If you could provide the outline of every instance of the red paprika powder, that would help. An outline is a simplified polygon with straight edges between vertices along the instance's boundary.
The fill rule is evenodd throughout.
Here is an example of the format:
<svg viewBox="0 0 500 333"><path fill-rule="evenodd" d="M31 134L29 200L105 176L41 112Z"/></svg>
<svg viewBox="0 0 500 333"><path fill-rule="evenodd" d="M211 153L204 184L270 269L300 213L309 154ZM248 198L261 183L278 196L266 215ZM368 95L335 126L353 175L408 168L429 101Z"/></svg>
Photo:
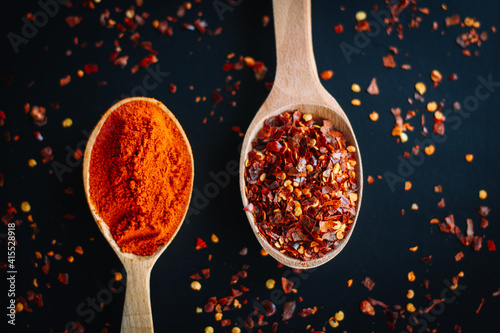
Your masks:
<svg viewBox="0 0 500 333"><path fill-rule="evenodd" d="M174 236L184 217L190 198L193 181L192 160L191 149L184 139L183 132L160 106L160 102L150 99L128 101L121 105L109 115L97 136L90 155L89 174L90 198L98 214L109 227L114 239L123 252L145 256L154 254L160 246L166 243Z"/></svg>

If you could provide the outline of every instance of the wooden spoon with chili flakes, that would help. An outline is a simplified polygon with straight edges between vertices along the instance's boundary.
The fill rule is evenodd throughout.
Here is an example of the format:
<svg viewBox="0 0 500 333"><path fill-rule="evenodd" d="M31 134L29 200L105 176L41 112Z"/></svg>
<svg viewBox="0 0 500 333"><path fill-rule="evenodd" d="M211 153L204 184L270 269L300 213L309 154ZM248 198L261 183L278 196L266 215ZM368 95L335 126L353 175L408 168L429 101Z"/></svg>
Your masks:
<svg viewBox="0 0 500 333"><path fill-rule="evenodd" d="M122 318L121 333L150 333L154 332L150 299L150 277L152 268L159 257L175 237L183 222L189 206L189 202L186 203L185 209L182 213L182 219L175 231L165 244L161 245L155 253L149 256L144 256L122 252L113 237L108 226L99 215L96 206L92 203L90 192L89 169L93 146L103 126L110 115L123 104L135 101L144 101L155 104L161 108L177 127L184 140L191 162L189 197L190 201L192 191L194 175L194 167L192 151L188 139L181 126L175 117L165 105L158 101L152 98L140 97L130 97L122 100L115 104L104 114L94 129L87 143L84 157L83 170L83 178L86 197L93 216L102 233L117 255L123 264L127 273L127 284L124 308Z"/></svg>
<svg viewBox="0 0 500 333"><path fill-rule="evenodd" d="M245 167L245 162L252 147L252 142L263 125L265 120L289 110L299 110L303 113L310 113L316 120L327 119L332 121L334 128L343 133L348 143L356 148L357 154L357 162L355 168L358 191L358 198L355 218L350 231L337 247L320 258L304 261L285 255L269 243L260 232L254 220L253 214L247 211L246 214L252 229L262 247L279 262L289 267L303 269L316 267L324 264L335 257L346 245L354 228L359 212L362 198L363 180L362 164L356 137L347 116L337 102L325 89L320 82L313 53L311 25L311 0L273 0L273 6L277 55L277 69L273 87L269 95L257 113L246 132L242 148L240 160L240 191L245 208L249 202L246 196Z"/></svg>

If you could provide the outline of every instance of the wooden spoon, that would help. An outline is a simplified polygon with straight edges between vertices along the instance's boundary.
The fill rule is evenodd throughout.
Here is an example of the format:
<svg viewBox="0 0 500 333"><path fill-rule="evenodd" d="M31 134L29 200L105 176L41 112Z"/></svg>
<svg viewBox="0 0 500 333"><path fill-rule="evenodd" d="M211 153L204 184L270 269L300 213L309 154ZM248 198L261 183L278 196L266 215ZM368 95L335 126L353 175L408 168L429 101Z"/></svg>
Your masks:
<svg viewBox="0 0 500 333"><path fill-rule="evenodd" d="M123 253L111 235L109 227L99 215L90 197L89 174L89 168L92 152L92 148L101 129L107 119L117 108L126 103L134 101L147 101L157 104L170 118L175 123L183 137L191 158L191 165L193 166L193 160L192 151L188 140L181 126L175 117L166 106L152 98L138 97L132 97L120 101L111 107L102 117L94 129L88 141L84 155L83 172L84 187L87 200L93 216L102 233L122 262L127 272L127 284L124 309L123 312L121 330L122 333L142 332L154 332L150 299L150 276L152 268L154 264L176 235L182 224L182 221L175 232L166 244L159 247L156 253L150 256L141 256L130 253ZM194 179L194 169L192 166L191 175L191 179ZM187 211L189 201L183 214L183 221ZM191 184L190 193L192 190L192 182Z"/></svg>
<svg viewBox="0 0 500 333"><path fill-rule="evenodd" d="M251 123L246 133L242 147L240 162L240 190L244 206L248 206L248 201L245 191L245 161L252 148L251 144L258 132L263 126L264 120L288 110L299 110L303 113L310 113L317 119L328 119L332 121L335 128L343 133L349 144L355 146L357 153L357 163L355 168L357 185L359 186L355 218L350 231L337 247L323 257L308 261L304 261L290 257L280 252L261 235L255 223L253 214L247 211L246 214L249 220L251 227L262 247L280 263L293 268L311 268L319 266L334 258L344 247L348 242L354 228L358 216L362 198L363 178L361 158L355 134L346 115L335 99L324 89L319 80L313 52L311 26L311 0L273 0L273 6L277 55L277 66L274 84L270 93Z"/></svg>

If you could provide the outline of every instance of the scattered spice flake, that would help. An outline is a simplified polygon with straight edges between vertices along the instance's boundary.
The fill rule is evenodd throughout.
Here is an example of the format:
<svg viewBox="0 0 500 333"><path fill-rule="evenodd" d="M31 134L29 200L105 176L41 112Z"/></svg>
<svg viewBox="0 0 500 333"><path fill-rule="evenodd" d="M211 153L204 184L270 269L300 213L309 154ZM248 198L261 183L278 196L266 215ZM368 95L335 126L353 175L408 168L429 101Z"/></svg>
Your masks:
<svg viewBox="0 0 500 333"><path fill-rule="evenodd" d="M399 314L398 312L392 311L388 309L385 309L384 312L384 316L385 314L387 324L390 329L394 331L395 327Z"/></svg>
<svg viewBox="0 0 500 333"><path fill-rule="evenodd" d="M58 276L58 280L62 283L66 285L68 284L69 278L69 277L68 273L59 273Z"/></svg>
<svg viewBox="0 0 500 333"><path fill-rule="evenodd" d="M363 285L370 291L372 290L375 285L375 284L369 277L365 277L365 278L362 282Z"/></svg>
<svg viewBox="0 0 500 333"><path fill-rule="evenodd" d="M300 314L298 315L304 318L313 314L316 312L317 308L315 306L314 310L313 308L306 308L302 309L298 314Z"/></svg>
<svg viewBox="0 0 500 333"><path fill-rule="evenodd" d="M86 75L98 72L98 66L94 64L86 64L84 67L84 71Z"/></svg>
<svg viewBox="0 0 500 333"><path fill-rule="evenodd" d="M479 206L478 209L478 213L479 213L481 217L487 217L488 215L491 210L492 209L490 209L486 206Z"/></svg>
<svg viewBox="0 0 500 333"><path fill-rule="evenodd" d="M247 255L248 251L248 248L247 247L243 247L239 252L239 254L243 256Z"/></svg>
<svg viewBox="0 0 500 333"><path fill-rule="evenodd" d="M395 68L396 66L396 64L392 55L390 54L384 57L383 58L383 63L384 67L391 68Z"/></svg>
<svg viewBox="0 0 500 333"><path fill-rule="evenodd" d="M289 280L284 277L281 278L282 286L282 287L285 293L287 294L291 292L294 284L293 282Z"/></svg>
<svg viewBox="0 0 500 333"><path fill-rule="evenodd" d="M487 242L487 246L489 251L496 251L496 247L494 241L492 240L488 240Z"/></svg>
<svg viewBox="0 0 500 333"><path fill-rule="evenodd" d="M360 308L363 313L368 315L373 316L375 315L375 311L373 306L366 300L365 300L361 302Z"/></svg>
<svg viewBox="0 0 500 333"><path fill-rule="evenodd" d="M295 310L296 306L296 302L295 300L293 301L285 302L283 306L283 312L282 317L283 321L285 321L291 319Z"/></svg>
<svg viewBox="0 0 500 333"><path fill-rule="evenodd" d="M478 307L475 312L477 313L475 314L479 314L479 313L484 303L485 299L483 298L482 298L480 303Z"/></svg>
<svg viewBox="0 0 500 333"><path fill-rule="evenodd" d="M492 293L492 296L495 297L500 296L500 287L498 290Z"/></svg>
<svg viewBox="0 0 500 333"><path fill-rule="evenodd" d="M445 25L447 28L451 26L456 25L460 23L460 16L456 14L453 15L445 18Z"/></svg>
<svg viewBox="0 0 500 333"><path fill-rule="evenodd" d="M444 208L445 206L445 201L443 197L438 203L438 205L437 203L438 208Z"/></svg>
<svg viewBox="0 0 500 333"><path fill-rule="evenodd" d="M201 279L201 275L198 273L196 273L190 276L190 278L194 280L199 280Z"/></svg>
<svg viewBox="0 0 500 333"><path fill-rule="evenodd" d="M176 93L177 89L177 86L172 83L169 84L169 89L170 93Z"/></svg>
<svg viewBox="0 0 500 333"><path fill-rule="evenodd" d="M371 81L369 87L368 85L367 92L371 95L379 95L379 89L378 87L376 78L374 76Z"/></svg>
<svg viewBox="0 0 500 333"><path fill-rule="evenodd" d="M82 17L78 16L67 16L65 20L68 26L71 28L77 25L82 21Z"/></svg>
<svg viewBox="0 0 500 333"><path fill-rule="evenodd" d="M263 306L266 312L265 311L265 316L269 317L273 315L276 311L276 307L274 303L268 300L264 300L262 303Z"/></svg>
<svg viewBox="0 0 500 333"><path fill-rule="evenodd" d="M216 90L212 95L212 100L214 104L213 105L214 107L220 102L224 99L222 97Z"/></svg>
<svg viewBox="0 0 500 333"><path fill-rule="evenodd" d="M71 81L71 77L72 76L68 75L65 77L60 79L59 82L60 86L64 86L70 83Z"/></svg>
<svg viewBox="0 0 500 333"><path fill-rule="evenodd" d="M338 34L342 33L344 30L344 28L342 24L339 24L334 26L334 31Z"/></svg>
<svg viewBox="0 0 500 333"><path fill-rule="evenodd" d="M459 252L455 255L455 261L457 262L461 260L464 256L463 252L461 251Z"/></svg>
<svg viewBox="0 0 500 333"><path fill-rule="evenodd" d="M129 56L127 55L125 56L119 57L114 60L113 63L114 65L119 66L122 68L126 67L126 66L128 62Z"/></svg>
<svg viewBox="0 0 500 333"><path fill-rule="evenodd" d="M41 107L34 105L36 106L31 107L31 110L29 111L34 123L38 126L44 126L47 122L46 110L45 107ZM28 111L29 109L29 104L25 104L25 111L27 107Z"/></svg>
<svg viewBox="0 0 500 333"><path fill-rule="evenodd" d="M331 70L325 70L327 71L323 71L320 75L320 77L324 80L328 80L332 78L334 74L335 73Z"/></svg>
<svg viewBox="0 0 500 333"><path fill-rule="evenodd" d="M207 247L207 245L201 238L197 238L196 243L196 250L199 250Z"/></svg>
<svg viewBox="0 0 500 333"><path fill-rule="evenodd" d="M374 181L374 179L370 174L367 178L367 180L368 184L372 184Z"/></svg>
<svg viewBox="0 0 500 333"><path fill-rule="evenodd" d="M473 247L475 251L480 251L480 250L482 247L482 242L483 238L479 236L474 236L473 241Z"/></svg>
<svg viewBox="0 0 500 333"><path fill-rule="evenodd" d="M153 63L157 63L158 61L158 60L155 54L150 54L144 58L139 64L140 67L146 67Z"/></svg>
<svg viewBox="0 0 500 333"><path fill-rule="evenodd" d="M2 173L0 173L0 186L1 188L4 184L4 174Z"/></svg>

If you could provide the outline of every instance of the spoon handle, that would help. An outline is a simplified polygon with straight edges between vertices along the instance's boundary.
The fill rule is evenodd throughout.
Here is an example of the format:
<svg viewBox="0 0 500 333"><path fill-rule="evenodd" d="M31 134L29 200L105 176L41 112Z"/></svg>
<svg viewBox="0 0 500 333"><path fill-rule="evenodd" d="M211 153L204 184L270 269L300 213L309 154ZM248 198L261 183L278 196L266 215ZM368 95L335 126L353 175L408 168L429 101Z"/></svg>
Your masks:
<svg viewBox="0 0 500 333"><path fill-rule="evenodd" d="M147 267L138 263L126 265L125 266L127 273L127 282L124 309L122 317L121 333L134 333L138 332L143 333L150 333L154 332L150 299L150 279L151 267Z"/></svg>
<svg viewBox="0 0 500 333"><path fill-rule="evenodd" d="M277 55L277 64L276 75L274 84L293 94L301 93L301 87L311 85L316 86L320 84L316 66L312 44L311 17L311 0L273 0L273 9Z"/></svg>

